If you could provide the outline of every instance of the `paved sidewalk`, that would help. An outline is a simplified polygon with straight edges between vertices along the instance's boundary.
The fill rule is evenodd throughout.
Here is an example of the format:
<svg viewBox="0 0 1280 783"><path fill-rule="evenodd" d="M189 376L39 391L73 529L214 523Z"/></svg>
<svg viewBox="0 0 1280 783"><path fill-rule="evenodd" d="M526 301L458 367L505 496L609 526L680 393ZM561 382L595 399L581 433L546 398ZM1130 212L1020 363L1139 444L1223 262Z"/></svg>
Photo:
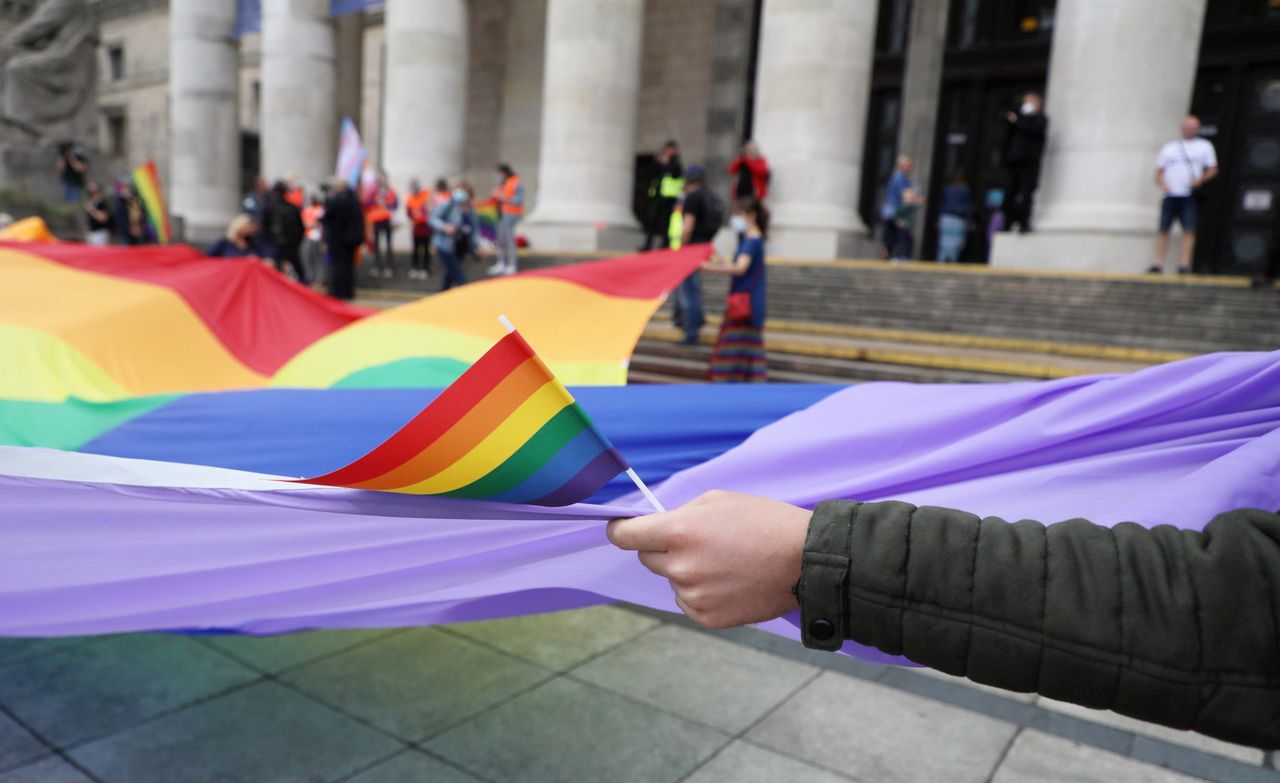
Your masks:
<svg viewBox="0 0 1280 783"><path fill-rule="evenodd" d="M694 629L683 618L620 607L598 607L579 611L430 629L324 632L261 639L229 636L138 635L54 640L0 639L0 783L243 781L353 781L357 783L412 781L744 781L1027 783L1034 781L1280 781L1258 751L1029 696L986 689L936 673L863 664L849 658L818 653L752 628L713 634Z"/></svg>

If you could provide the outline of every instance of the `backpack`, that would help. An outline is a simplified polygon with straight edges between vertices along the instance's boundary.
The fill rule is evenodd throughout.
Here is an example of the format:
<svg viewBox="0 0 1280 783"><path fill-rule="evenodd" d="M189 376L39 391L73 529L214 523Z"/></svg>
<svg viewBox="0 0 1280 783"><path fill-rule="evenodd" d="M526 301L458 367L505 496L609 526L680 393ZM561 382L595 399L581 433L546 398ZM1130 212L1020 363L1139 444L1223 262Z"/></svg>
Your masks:
<svg viewBox="0 0 1280 783"><path fill-rule="evenodd" d="M708 188L702 187L706 200L706 224L710 235L717 234L724 223L725 213L725 206L723 200Z"/></svg>

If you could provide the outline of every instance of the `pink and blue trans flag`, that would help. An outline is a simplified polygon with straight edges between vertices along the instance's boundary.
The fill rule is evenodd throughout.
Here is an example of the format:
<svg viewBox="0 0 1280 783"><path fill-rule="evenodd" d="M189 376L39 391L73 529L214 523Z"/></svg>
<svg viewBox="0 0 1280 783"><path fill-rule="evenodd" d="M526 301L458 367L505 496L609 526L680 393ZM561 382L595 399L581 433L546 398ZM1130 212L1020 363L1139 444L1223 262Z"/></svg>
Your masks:
<svg viewBox="0 0 1280 783"><path fill-rule="evenodd" d="M312 629L429 625L525 614L620 601L676 612L669 586L605 539L607 519L646 513L639 498L552 508L286 484L273 475L210 467L10 446L0 452L0 636L52 636L154 630L193 630L267 634ZM1280 352L1215 354L1119 375L991 385L864 384L840 389L761 428L727 452L670 476L656 492L671 507L714 488L767 496L808 507L824 499L900 500L1049 523L1082 516L1107 525L1125 521L1200 529L1217 513L1236 508L1280 509ZM635 406L634 418L678 450L696 435L668 425L664 408ZM844 651L868 660L902 662L851 643ZM794 623L784 618L762 627L796 638Z"/></svg>
<svg viewBox="0 0 1280 783"><path fill-rule="evenodd" d="M344 117L341 128L336 169L337 176L346 180L353 189L358 185L368 157L368 153L357 128L353 120L349 117Z"/></svg>

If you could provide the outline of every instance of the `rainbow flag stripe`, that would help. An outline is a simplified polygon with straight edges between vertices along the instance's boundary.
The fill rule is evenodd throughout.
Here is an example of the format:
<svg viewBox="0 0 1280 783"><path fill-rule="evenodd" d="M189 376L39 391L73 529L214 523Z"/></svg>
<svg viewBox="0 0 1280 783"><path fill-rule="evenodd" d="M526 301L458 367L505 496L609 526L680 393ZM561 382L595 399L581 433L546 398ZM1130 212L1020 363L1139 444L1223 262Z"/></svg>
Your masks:
<svg viewBox="0 0 1280 783"><path fill-rule="evenodd" d="M131 172L136 190L142 202L149 221L160 244L168 244L172 238L171 226L163 189L156 165L151 159Z"/></svg>
<svg viewBox="0 0 1280 783"><path fill-rule="evenodd" d="M588 498L630 466L518 332L510 332L413 419L375 449L346 467L300 483L552 506L570 505Z"/></svg>

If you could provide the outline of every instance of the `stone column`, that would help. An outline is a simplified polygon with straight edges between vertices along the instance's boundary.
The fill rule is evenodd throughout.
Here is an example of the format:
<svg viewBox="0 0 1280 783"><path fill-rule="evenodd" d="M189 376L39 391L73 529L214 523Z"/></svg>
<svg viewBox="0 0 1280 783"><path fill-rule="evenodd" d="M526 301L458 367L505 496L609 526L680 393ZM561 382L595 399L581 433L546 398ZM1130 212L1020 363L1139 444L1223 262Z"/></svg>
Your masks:
<svg viewBox="0 0 1280 783"><path fill-rule="evenodd" d="M633 249L641 239L632 206L644 0L549 0L546 24L545 64L538 202L524 229L536 247L571 250Z"/></svg>
<svg viewBox="0 0 1280 783"><path fill-rule="evenodd" d="M441 175L450 178L461 176L465 165L465 144L468 68L468 3L464 0L387 0L384 26L386 39L382 162L402 198L406 197L408 182L415 177L426 183Z"/></svg>
<svg viewBox="0 0 1280 783"><path fill-rule="evenodd" d="M502 101L499 143L500 157L517 171L524 185L527 212L536 207L542 116L542 95L545 55L545 28L547 0L522 0L511 4L507 23L506 54L502 92Z"/></svg>
<svg viewBox="0 0 1280 783"><path fill-rule="evenodd" d="M183 219L187 241L201 243L221 235L239 207L241 166L238 104L239 52L233 33L236 16L235 3L210 3L205 0L171 0L169 5L170 29L169 122L172 133L169 191L172 212Z"/></svg>
<svg viewBox="0 0 1280 783"><path fill-rule="evenodd" d="M338 128L336 79L336 40L334 24L329 15L330 0L262 0L262 172L270 181L292 172L305 187L314 188L335 171Z"/></svg>
<svg viewBox="0 0 1280 783"><path fill-rule="evenodd" d="M754 133L774 170L768 200L774 212L769 251L772 255L828 259L858 254L867 232L857 212L877 13L877 0L763 0Z"/></svg>
<svg viewBox="0 0 1280 783"><path fill-rule="evenodd" d="M920 185L931 203L937 203L942 193L929 193L941 92L942 77L950 0L914 0L911 6L911 18L902 93L902 106L897 147L899 153L910 155L914 162L914 178ZM923 213L914 228L916 258L921 257L925 224Z"/></svg>
<svg viewBox="0 0 1280 783"><path fill-rule="evenodd" d="M706 149L703 162L707 173L708 186L718 194L728 194L733 186L727 169L729 164L741 151L746 116L746 106L743 97L749 92L751 56L754 42L755 4L753 0L715 0L711 74L706 120Z"/></svg>
<svg viewBox="0 0 1280 783"><path fill-rule="evenodd" d="M363 12L351 12L335 18L336 52L335 89L336 93L336 118L340 125L342 117L349 117L360 126L363 114L364 50L365 16Z"/></svg>
<svg viewBox="0 0 1280 783"><path fill-rule="evenodd" d="M1162 143L1178 136L1179 122L1189 107L1195 78L1206 0L1062 0L1056 11L1046 111L1050 123L1033 234L998 234L992 253L992 266L1142 272L1151 262L1160 193L1153 180L1156 156Z"/></svg>

